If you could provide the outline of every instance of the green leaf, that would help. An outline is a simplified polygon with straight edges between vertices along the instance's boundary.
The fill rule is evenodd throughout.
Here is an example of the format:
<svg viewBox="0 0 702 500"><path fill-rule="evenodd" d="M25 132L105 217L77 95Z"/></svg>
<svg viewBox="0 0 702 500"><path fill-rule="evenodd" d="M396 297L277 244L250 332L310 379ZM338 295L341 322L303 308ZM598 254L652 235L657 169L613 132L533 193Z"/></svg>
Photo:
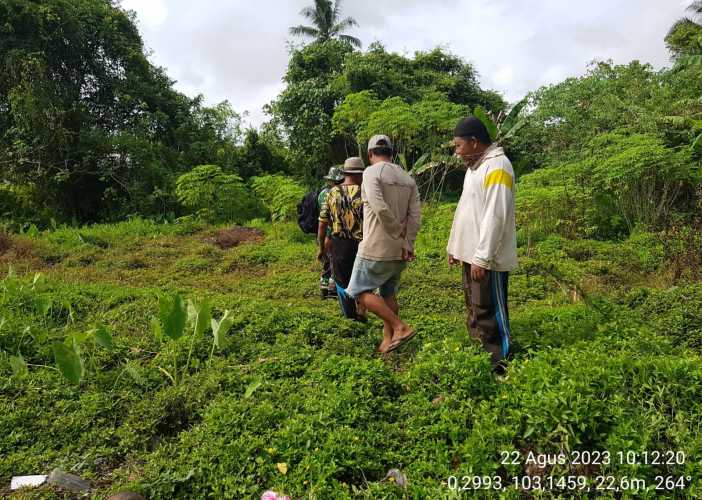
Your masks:
<svg viewBox="0 0 702 500"><path fill-rule="evenodd" d="M54 353L56 364L58 368L65 378L75 385L78 385L83 375L83 366L80 358L76 351L61 343L55 343L52 347Z"/></svg>
<svg viewBox="0 0 702 500"><path fill-rule="evenodd" d="M437 162L430 162L413 171L414 176L419 175L439 165L439 163Z"/></svg>
<svg viewBox="0 0 702 500"><path fill-rule="evenodd" d="M152 318L151 323L152 332L156 340L160 342L163 338L163 329L160 321L156 318Z"/></svg>
<svg viewBox="0 0 702 500"><path fill-rule="evenodd" d="M204 300L201 304L196 305L190 300L188 306L189 321L194 325L194 336L201 336L210 325L211 321L211 308L208 301Z"/></svg>
<svg viewBox="0 0 702 500"><path fill-rule="evenodd" d="M513 107L503 121L501 127L502 131L509 132L518 122L519 115L526 105L528 101L527 98L524 98Z"/></svg>
<svg viewBox="0 0 702 500"><path fill-rule="evenodd" d="M10 356L9 359L10 366L14 375L19 378L23 378L28 374L28 370L27 365L21 353L16 356Z"/></svg>
<svg viewBox="0 0 702 500"><path fill-rule="evenodd" d="M423 168L426 164L429 157L429 153L425 153L416 160L410 172L411 174L416 175L419 173L417 172Z"/></svg>
<svg viewBox="0 0 702 500"><path fill-rule="evenodd" d="M112 350L114 349L114 345L113 340L111 335L107 329L104 325L101 325L97 328L90 330L96 342L105 349Z"/></svg>
<svg viewBox="0 0 702 500"><path fill-rule="evenodd" d="M691 145L692 150L696 152L702 152L702 134L700 134Z"/></svg>
<svg viewBox="0 0 702 500"><path fill-rule="evenodd" d="M514 124L511 128L507 129L504 129L507 131L503 133L501 139L508 139L512 137L522 128L526 125L526 120L521 120Z"/></svg>
<svg viewBox="0 0 702 500"><path fill-rule="evenodd" d="M139 370L140 366L135 360L130 360L126 362L124 369L137 385L143 386L146 382L143 376Z"/></svg>
<svg viewBox="0 0 702 500"><path fill-rule="evenodd" d="M406 157L404 153L399 153L397 156L399 164L406 170L408 169L408 165Z"/></svg>
<svg viewBox="0 0 702 500"><path fill-rule="evenodd" d="M32 283L31 287L32 291L37 289L37 287L41 286L43 277L42 273L35 273Z"/></svg>
<svg viewBox="0 0 702 500"><path fill-rule="evenodd" d="M75 346L76 352L79 352L79 346L86 342L87 339L92 335L92 331L88 331L84 332L77 332L70 334L67 340L67 345L69 344Z"/></svg>
<svg viewBox="0 0 702 500"><path fill-rule="evenodd" d="M213 318L211 322L214 339L215 346L219 349L223 348L224 342L224 336L231 328L235 320L232 312L226 309L220 321Z"/></svg>
<svg viewBox="0 0 702 500"><path fill-rule="evenodd" d="M246 390L244 395L244 399L246 399L250 398L257 389L261 387L262 383L261 381L256 381L249 385Z"/></svg>
<svg viewBox="0 0 702 500"><path fill-rule="evenodd" d="M702 66L702 55L688 55L679 58L676 65L676 68L679 69L694 67L698 67Z"/></svg>
<svg viewBox="0 0 702 500"><path fill-rule="evenodd" d="M52 303L50 298L43 296L39 296L34 298L34 307L37 314L42 317L46 317L51 309Z"/></svg>
<svg viewBox="0 0 702 500"><path fill-rule="evenodd" d="M68 318L71 323L75 323L75 317L73 308L71 303L67 300L62 300L62 305L64 308L68 313Z"/></svg>
<svg viewBox="0 0 702 500"><path fill-rule="evenodd" d="M484 124L487 129L491 139L494 141L497 137L497 126L493 120L489 116L485 109L480 106L476 106L474 111L474 115Z"/></svg>
<svg viewBox="0 0 702 500"><path fill-rule="evenodd" d="M165 296L161 297L159 303L160 319L164 334L173 340L176 340L183 336L187 319L187 308L181 296L177 294L173 297L169 297Z"/></svg>

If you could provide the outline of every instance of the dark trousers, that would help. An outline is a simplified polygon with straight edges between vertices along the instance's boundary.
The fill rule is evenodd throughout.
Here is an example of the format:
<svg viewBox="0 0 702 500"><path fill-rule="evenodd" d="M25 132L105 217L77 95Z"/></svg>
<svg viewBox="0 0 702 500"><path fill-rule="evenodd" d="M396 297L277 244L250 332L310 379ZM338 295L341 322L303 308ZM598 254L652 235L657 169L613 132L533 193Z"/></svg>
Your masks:
<svg viewBox="0 0 702 500"><path fill-rule="evenodd" d="M332 273L331 260L330 254L323 252L321 261L322 267L322 271L320 277L325 280L327 280L332 277Z"/></svg>
<svg viewBox="0 0 702 500"><path fill-rule="evenodd" d="M325 238L324 250L322 256L321 262L322 266L322 272L320 278L326 282L333 278L332 259L331 254L331 243L330 238Z"/></svg>
<svg viewBox="0 0 702 500"><path fill-rule="evenodd" d="M332 271L336 282L343 288L347 288L350 280L354 264L360 241L352 239L332 237L332 247L331 251Z"/></svg>
<svg viewBox="0 0 702 500"><path fill-rule="evenodd" d="M350 280L354 264L360 241L353 239L332 237L332 248L331 257L333 273L337 287L344 289L348 287ZM342 313L345 317L353 319L356 318L356 301L342 294L338 294L339 302Z"/></svg>
<svg viewBox="0 0 702 500"><path fill-rule="evenodd" d="M467 310L467 318L466 322L470 335L481 343L484 349L491 354L492 363L497 364L509 354L510 335L509 318L507 303L508 279L508 272L487 271L484 281L479 282L472 280L470 270L471 265L463 263L463 286L465 302Z"/></svg>

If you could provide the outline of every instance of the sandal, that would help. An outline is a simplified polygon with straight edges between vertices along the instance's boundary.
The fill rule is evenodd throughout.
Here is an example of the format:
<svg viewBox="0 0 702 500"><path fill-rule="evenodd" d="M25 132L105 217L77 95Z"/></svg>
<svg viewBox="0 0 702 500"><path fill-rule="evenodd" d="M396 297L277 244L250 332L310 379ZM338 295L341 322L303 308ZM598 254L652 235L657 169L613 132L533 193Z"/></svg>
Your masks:
<svg viewBox="0 0 702 500"><path fill-rule="evenodd" d="M417 331L418 330L413 330L411 333L404 337L396 341L392 342L386 353L389 353L395 350L406 343L410 340L416 335Z"/></svg>

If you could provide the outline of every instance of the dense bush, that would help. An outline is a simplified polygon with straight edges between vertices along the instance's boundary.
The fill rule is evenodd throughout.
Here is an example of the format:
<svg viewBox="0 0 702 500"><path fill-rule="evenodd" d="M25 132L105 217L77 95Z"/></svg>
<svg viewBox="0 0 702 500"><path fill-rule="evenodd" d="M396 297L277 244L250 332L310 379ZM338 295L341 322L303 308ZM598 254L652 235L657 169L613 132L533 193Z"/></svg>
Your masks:
<svg viewBox="0 0 702 500"><path fill-rule="evenodd" d="M251 186L256 194L268 210L272 220L277 221L294 220L297 213L297 204L300 202L306 191L301 185L292 179L281 175L271 175L269 176L256 177L251 180Z"/></svg>
<svg viewBox="0 0 702 500"><path fill-rule="evenodd" d="M693 160L688 149L675 149L667 147L659 138L650 135L611 133L601 135L591 141L580 159L570 163L539 169L521 178L518 187L518 215L523 232L537 238L549 234L558 234L570 237L613 237L630 232L638 226L648 230L660 229L676 222L676 214L688 212L694 204L694 189L700 182L700 167Z"/></svg>
<svg viewBox="0 0 702 500"><path fill-rule="evenodd" d="M36 189L29 185L12 184L7 182L0 182L0 222L10 226L11 229L17 231L26 226L33 224L40 226L47 226L50 222L52 215L51 211L46 206L42 204Z"/></svg>
<svg viewBox="0 0 702 500"><path fill-rule="evenodd" d="M205 220L212 222L232 221L240 223L250 220L260 214L261 205L258 200L237 175L223 173L220 167L213 165L202 165L194 168L191 172L181 175L176 182L176 196L180 202L194 213Z"/></svg>

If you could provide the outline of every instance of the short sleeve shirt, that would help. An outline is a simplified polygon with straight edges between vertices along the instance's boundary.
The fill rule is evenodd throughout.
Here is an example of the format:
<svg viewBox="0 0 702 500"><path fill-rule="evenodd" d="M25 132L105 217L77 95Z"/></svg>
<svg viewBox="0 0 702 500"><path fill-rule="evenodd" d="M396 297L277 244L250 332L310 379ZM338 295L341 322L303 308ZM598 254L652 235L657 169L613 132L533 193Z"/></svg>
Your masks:
<svg viewBox="0 0 702 500"><path fill-rule="evenodd" d="M321 206L320 213L320 221L329 223L332 235L337 237L361 241L363 237L363 201L361 195L361 187L357 185L340 185L332 188L326 198L325 203Z"/></svg>

